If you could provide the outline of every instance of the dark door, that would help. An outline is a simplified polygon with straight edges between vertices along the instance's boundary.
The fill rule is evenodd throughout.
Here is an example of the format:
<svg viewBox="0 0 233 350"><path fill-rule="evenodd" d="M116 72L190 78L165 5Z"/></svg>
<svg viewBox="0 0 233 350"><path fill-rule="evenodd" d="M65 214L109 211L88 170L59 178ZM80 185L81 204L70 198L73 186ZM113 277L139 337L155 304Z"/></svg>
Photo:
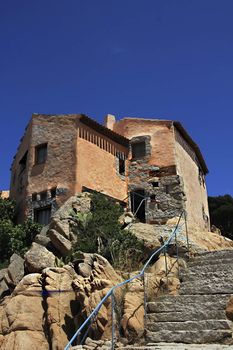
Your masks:
<svg viewBox="0 0 233 350"><path fill-rule="evenodd" d="M145 196L145 192L143 189L139 189L134 191L133 190L130 194L131 202L131 209L134 214L136 213L137 220L138 218L140 222L145 222L145 199L144 201Z"/></svg>

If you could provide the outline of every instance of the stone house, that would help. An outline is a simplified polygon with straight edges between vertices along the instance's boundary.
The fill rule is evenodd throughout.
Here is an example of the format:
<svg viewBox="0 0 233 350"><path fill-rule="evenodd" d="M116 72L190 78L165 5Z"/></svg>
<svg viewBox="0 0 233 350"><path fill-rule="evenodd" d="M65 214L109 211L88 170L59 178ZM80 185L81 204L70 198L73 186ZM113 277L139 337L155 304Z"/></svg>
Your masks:
<svg viewBox="0 0 233 350"><path fill-rule="evenodd" d="M155 119L125 118L117 122L114 116L107 115L104 126L83 114L55 115L33 114L22 138L12 165L12 170L10 193L10 198L16 200L19 223L27 216L38 222L46 224L52 213L66 201L70 196L82 191L99 191L123 203L136 214L138 220L151 224L160 223L165 223L168 219L179 215L182 209L186 209L188 225L204 230L209 229L209 217L205 176L208 170L202 155L198 147L179 122Z"/></svg>

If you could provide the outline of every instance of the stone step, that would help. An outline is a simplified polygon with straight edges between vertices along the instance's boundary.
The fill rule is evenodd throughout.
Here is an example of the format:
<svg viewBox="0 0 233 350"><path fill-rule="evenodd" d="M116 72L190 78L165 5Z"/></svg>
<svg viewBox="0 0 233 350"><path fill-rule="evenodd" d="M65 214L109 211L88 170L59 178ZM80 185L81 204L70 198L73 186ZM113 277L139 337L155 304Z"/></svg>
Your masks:
<svg viewBox="0 0 233 350"><path fill-rule="evenodd" d="M159 302L179 302L183 303L188 304L192 302L199 302L203 303L210 302L217 302L220 300L227 300L230 298L229 294L213 295L214 294L206 295L191 295L193 294L187 295L181 295L177 294L179 295L162 295L156 298L156 300L151 302L148 302L148 305L153 304Z"/></svg>
<svg viewBox="0 0 233 350"><path fill-rule="evenodd" d="M199 343L197 344L206 343L223 342L228 339L232 339L232 332L229 330L208 330L178 331L168 331L164 331L154 332L146 331L146 340L152 342L169 342L194 343Z"/></svg>
<svg viewBox="0 0 233 350"><path fill-rule="evenodd" d="M189 345L182 343L167 343L162 342L158 343L148 343L145 345L138 346L136 345L129 345L124 347L120 347L116 349L123 350L132 350L130 349L139 350L233 350L233 346L226 345L222 344L187 344Z"/></svg>
<svg viewBox="0 0 233 350"><path fill-rule="evenodd" d="M211 280L208 284L203 281L201 281L198 283L194 283L193 281L187 282L183 282L181 285L179 292L181 295L186 294L233 294L233 281L232 279L231 283L225 282L225 283L220 281L217 283L211 283Z"/></svg>
<svg viewBox="0 0 233 350"><path fill-rule="evenodd" d="M186 269L181 268L180 271L181 275L184 271L184 273L188 271L193 272L198 271L196 272L202 271L203 273L206 272L206 273L210 272L219 271L217 272L224 271L222 272L229 271L233 271L233 262L232 260L230 264L218 264L216 263L203 265L199 264L192 266L190 266Z"/></svg>
<svg viewBox="0 0 233 350"><path fill-rule="evenodd" d="M225 310L226 308L227 301L225 300L220 300L222 301L214 302L207 302L203 304L204 303L198 302L192 302L188 304L186 304L183 302L155 302L154 304L148 305L147 306L148 313L157 313L161 312L178 311L180 312L189 309L193 309L198 310L196 309L211 310Z"/></svg>
<svg viewBox="0 0 233 350"><path fill-rule="evenodd" d="M183 331L188 330L186 331L209 330L230 330L231 328L231 322L227 320L211 320L207 319L209 320L198 321L194 321L174 322L147 322L146 326L148 330L153 332L166 331Z"/></svg>
<svg viewBox="0 0 233 350"><path fill-rule="evenodd" d="M211 285L214 290L215 285L217 285L221 284L226 285L228 284L233 286L233 278L232 276L228 277L230 276L223 277L225 276L210 276L207 274L205 278L199 278L201 279L195 278L197 279L191 280L183 281L180 286L180 289L189 284L191 285L192 284L194 288L203 286L207 286L211 284ZM233 290L232 288L232 292L233 294Z"/></svg>
<svg viewBox="0 0 233 350"><path fill-rule="evenodd" d="M188 266L189 268L195 266L201 266L210 265L208 266L216 265L220 266L221 265L227 265L232 264L233 258L231 257L229 258L222 258L214 259L216 258L210 259L194 259L193 261L189 261L188 264Z"/></svg>
<svg viewBox="0 0 233 350"><path fill-rule="evenodd" d="M221 278L228 279L233 279L232 272L233 271L227 270L228 271L221 270L205 272L201 270L196 271L194 270L191 271L189 270L186 271L181 273L180 275L181 281L187 281L202 280L207 278L210 279L223 279Z"/></svg>
<svg viewBox="0 0 233 350"><path fill-rule="evenodd" d="M225 256L232 257L233 259L233 249L224 249L226 250L210 251L204 252L197 254L194 258L190 258L190 260L201 258L199 259L207 259L211 257L219 258L222 257L227 257Z"/></svg>
<svg viewBox="0 0 233 350"><path fill-rule="evenodd" d="M214 320L212 319L218 320L222 320L226 319L226 317L225 310L210 310L202 308L201 307L197 309L193 308L189 309L188 305L186 310L177 311L153 312L155 313L148 312L147 314L147 318L148 322L176 322L193 321Z"/></svg>

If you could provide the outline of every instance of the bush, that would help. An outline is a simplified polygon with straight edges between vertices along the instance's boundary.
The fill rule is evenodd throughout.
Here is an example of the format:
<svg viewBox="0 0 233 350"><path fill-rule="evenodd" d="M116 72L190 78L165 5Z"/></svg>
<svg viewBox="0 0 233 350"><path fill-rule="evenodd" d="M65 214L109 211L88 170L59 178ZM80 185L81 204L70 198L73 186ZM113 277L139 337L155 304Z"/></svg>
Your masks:
<svg viewBox="0 0 233 350"><path fill-rule="evenodd" d="M39 233L42 226L29 220L25 221L22 225L20 224L14 224L13 220L15 213L15 203L8 199L4 199L0 198L0 263L4 266L14 252L22 256L30 246L35 236L35 235Z"/></svg>
<svg viewBox="0 0 233 350"><path fill-rule="evenodd" d="M134 235L122 229L118 221L119 217L123 212L122 207L100 193L93 193L91 201L91 213L87 214L73 213L74 223L71 228L77 236L77 242L73 250L79 250L90 253L98 253L106 257L116 268L126 269L138 267L139 263L143 257L142 251L143 247L143 242L138 240Z"/></svg>

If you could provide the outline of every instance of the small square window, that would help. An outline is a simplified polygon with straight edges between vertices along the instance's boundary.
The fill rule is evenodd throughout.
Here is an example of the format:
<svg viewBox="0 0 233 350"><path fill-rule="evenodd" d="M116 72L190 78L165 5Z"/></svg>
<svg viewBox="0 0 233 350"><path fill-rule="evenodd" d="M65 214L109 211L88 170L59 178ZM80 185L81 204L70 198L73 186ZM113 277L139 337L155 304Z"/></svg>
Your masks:
<svg viewBox="0 0 233 350"><path fill-rule="evenodd" d="M46 162L47 158L47 144L42 144L35 147L35 164L42 164Z"/></svg>
<svg viewBox="0 0 233 350"><path fill-rule="evenodd" d="M47 191L44 191L40 193L40 199L41 201L45 201L47 198Z"/></svg>
<svg viewBox="0 0 233 350"><path fill-rule="evenodd" d="M32 201L36 201L37 199L37 193L33 193L32 196Z"/></svg>
<svg viewBox="0 0 233 350"><path fill-rule="evenodd" d="M34 210L34 221L43 225L45 225L49 224L51 215L51 208L50 206L48 207L37 209Z"/></svg>
<svg viewBox="0 0 233 350"><path fill-rule="evenodd" d="M125 175L125 160L124 159L120 159L119 157L119 174L121 175Z"/></svg>
<svg viewBox="0 0 233 350"><path fill-rule="evenodd" d="M26 151L24 155L20 160L19 162L20 168L20 173L24 171L26 167L28 154L28 151Z"/></svg>
<svg viewBox="0 0 233 350"><path fill-rule="evenodd" d="M55 198L56 196L56 188L57 187L53 188L50 190L51 198Z"/></svg>
<svg viewBox="0 0 233 350"><path fill-rule="evenodd" d="M136 142L131 144L132 152L132 158L135 159L141 158L145 156L146 154L146 146L144 141L140 142Z"/></svg>

